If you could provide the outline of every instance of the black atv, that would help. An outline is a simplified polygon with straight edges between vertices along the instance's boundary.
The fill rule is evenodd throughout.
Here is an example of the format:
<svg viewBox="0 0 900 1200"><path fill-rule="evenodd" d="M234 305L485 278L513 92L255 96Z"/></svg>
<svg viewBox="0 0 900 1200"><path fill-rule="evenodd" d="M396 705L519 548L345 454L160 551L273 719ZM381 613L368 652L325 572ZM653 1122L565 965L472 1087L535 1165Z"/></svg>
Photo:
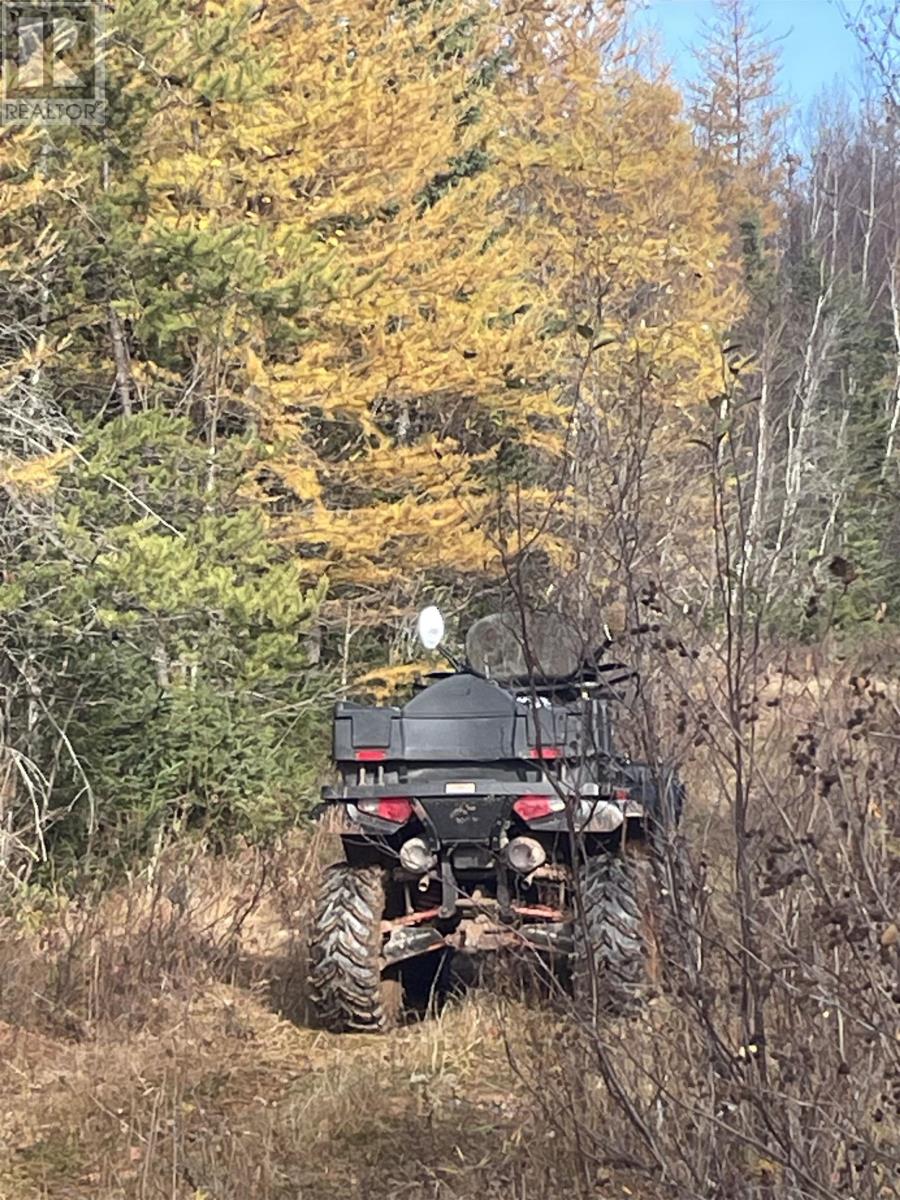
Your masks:
<svg viewBox="0 0 900 1200"><path fill-rule="evenodd" d="M644 986L647 953L629 846L651 843L656 831L678 821L683 795L677 779L613 751L610 709L632 672L584 653L565 625L553 617L486 616L472 627L466 642L467 663L452 672L432 674L403 708L338 702L334 719L334 758L342 783L324 790L320 816L330 812L343 842L344 860L327 869L319 892L310 948L310 993L317 1018L329 1030L381 1031L397 1022L412 986L428 976L421 968L456 954L515 947L566 966L577 1002L616 1016L634 1011ZM437 646L444 626L437 609L424 610L419 635L430 650Z"/></svg>

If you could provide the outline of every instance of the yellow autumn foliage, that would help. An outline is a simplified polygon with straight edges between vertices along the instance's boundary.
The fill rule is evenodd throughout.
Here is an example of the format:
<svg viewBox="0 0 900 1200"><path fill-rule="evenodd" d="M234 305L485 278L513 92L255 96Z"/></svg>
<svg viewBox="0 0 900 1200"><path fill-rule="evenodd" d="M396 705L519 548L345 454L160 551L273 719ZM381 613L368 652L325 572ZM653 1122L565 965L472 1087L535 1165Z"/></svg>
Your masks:
<svg viewBox="0 0 900 1200"><path fill-rule="evenodd" d="M247 476L242 499L266 507L273 536L294 551L307 578L325 572L340 592L412 599L433 574L499 573L505 557L525 545L558 564L571 557L571 513L593 464L587 432L624 404L658 404L674 415L656 426L662 439L690 424L690 414L720 387L720 346L741 305L729 278L714 189L697 170L690 135L669 87L641 78L617 42L620 5L611 0L588 18L569 0L489 6L469 0L398 5L397 0L315 0L283 10L223 0L185 11L159 5L143 69L136 71L127 41L112 41L107 69L139 114L120 141L123 169L98 140L70 148L72 188L52 198L63 218L79 219L93 205L128 219L111 237L109 279L82 302L77 328L94 330L72 353L79 373L127 382L133 404L191 404L212 446L222 414L240 413L270 449ZM108 331L115 319L138 331L128 364L115 363ZM27 185L0 185L0 196L11 210L34 203L34 175ZM124 0L116 20L146 23L145 0ZM142 275L116 270L125 253L134 255ZM5 154L34 155L26 140Z"/></svg>
<svg viewBox="0 0 900 1200"><path fill-rule="evenodd" d="M38 494L52 491L57 484L60 472L71 463L75 452L69 449L21 460L0 461L0 487L8 488L15 492Z"/></svg>
<svg viewBox="0 0 900 1200"><path fill-rule="evenodd" d="M396 696L399 691L409 686L422 676L435 669L433 663L420 661L413 663L403 663L393 666L385 666L365 673L354 680L354 687L367 692L380 702Z"/></svg>

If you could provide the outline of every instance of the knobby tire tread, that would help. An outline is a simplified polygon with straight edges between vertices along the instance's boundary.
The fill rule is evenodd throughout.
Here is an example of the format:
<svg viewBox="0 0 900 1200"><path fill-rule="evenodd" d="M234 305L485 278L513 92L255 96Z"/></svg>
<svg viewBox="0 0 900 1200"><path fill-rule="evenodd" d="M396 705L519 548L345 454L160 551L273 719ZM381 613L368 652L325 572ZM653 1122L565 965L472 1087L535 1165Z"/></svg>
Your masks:
<svg viewBox="0 0 900 1200"><path fill-rule="evenodd" d="M332 1032L385 1032L395 1023L396 1014L386 1000L381 968L381 924L385 903L384 872L378 867L354 867L339 862L324 871L317 900L310 941L309 990L313 1009L321 1025Z"/></svg>
<svg viewBox="0 0 900 1200"><path fill-rule="evenodd" d="M575 999L580 1012L593 1018L597 1014L615 1017L633 1015L640 1009L646 977L647 950L643 932L643 921L637 897L634 875L627 860L621 855L607 854L586 860L580 872L581 914L575 919L573 977Z"/></svg>

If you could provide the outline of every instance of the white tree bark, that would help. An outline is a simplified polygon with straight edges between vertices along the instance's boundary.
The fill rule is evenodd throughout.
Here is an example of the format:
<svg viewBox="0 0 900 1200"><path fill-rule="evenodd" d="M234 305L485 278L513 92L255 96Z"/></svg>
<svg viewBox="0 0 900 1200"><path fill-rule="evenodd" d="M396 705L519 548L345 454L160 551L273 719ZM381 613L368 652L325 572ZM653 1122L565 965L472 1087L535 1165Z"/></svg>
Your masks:
<svg viewBox="0 0 900 1200"><path fill-rule="evenodd" d="M900 272L896 260L891 266L889 276L889 289L894 343L896 352L891 411L883 464L881 474L882 478L886 477L894 464L897 433L900 426Z"/></svg>

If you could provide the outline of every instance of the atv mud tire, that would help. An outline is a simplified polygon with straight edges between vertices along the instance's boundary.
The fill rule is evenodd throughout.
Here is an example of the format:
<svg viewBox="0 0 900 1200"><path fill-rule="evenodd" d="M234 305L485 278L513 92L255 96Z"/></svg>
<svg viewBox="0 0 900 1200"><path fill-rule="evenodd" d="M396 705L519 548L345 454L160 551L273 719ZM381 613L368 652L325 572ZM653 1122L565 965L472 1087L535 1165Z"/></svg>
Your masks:
<svg viewBox="0 0 900 1200"><path fill-rule="evenodd" d="M383 1032L393 1027L399 1018L402 1000L402 987L399 977L385 976L381 964L382 935L381 923L385 908L385 873L378 867L353 868L341 862L326 869L319 890L309 947L310 968L309 981L311 1004L320 1024L332 1032Z"/></svg>
<svg viewBox="0 0 900 1200"><path fill-rule="evenodd" d="M577 905L573 932L574 948L572 980L575 1002L581 1016L592 1019L599 1015L617 1017L635 1014L640 1009L646 976L647 954L634 874L628 861L620 855L606 854L586 860L579 871L580 901Z"/></svg>

